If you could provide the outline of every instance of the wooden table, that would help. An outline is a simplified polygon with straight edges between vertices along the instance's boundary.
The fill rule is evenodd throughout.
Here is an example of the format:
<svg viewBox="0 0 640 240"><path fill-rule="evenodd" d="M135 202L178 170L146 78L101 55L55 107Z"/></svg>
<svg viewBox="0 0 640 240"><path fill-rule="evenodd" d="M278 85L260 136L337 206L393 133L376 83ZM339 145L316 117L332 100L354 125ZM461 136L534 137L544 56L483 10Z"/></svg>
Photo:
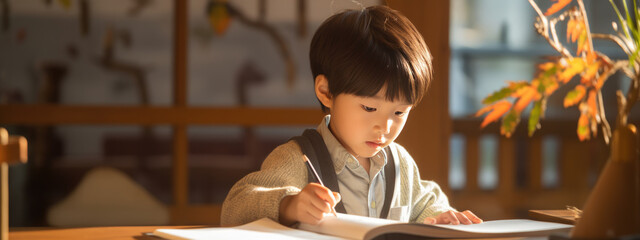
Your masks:
<svg viewBox="0 0 640 240"><path fill-rule="evenodd" d="M144 235L144 233L149 233L159 228L172 228L181 229L199 227L211 227L209 226L113 226L111 227L91 227L69 228L11 228L9 232L9 239L14 240L38 240L81 239L91 239L118 240L122 239L155 240L161 239L159 237Z"/></svg>
<svg viewBox="0 0 640 240"><path fill-rule="evenodd" d="M114 226L110 227L93 227L71 228L11 228L9 232L9 239L14 240L58 240L62 239L69 240L77 239L90 240L129 240L133 239L140 240L161 240L161 238L150 235L145 235L145 233L150 233L157 229L161 228L165 229L169 228L176 229L180 229L204 227L212 227L210 226ZM490 240L522 240L527 238L520 238L490 238ZM466 240L475 240L473 239L463 239Z"/></svg>
<svg viewBox="0 0 640 240"><path fill-rule="evenodd" d="M184 229L189 228L214 227L201 225L202 226L124 226L102 227L61 228L11 228L9 232L9 239L14 240L37 240L80 239L119 239L156 240L161 239L154 236L145 235L143 234L152 232L156 229L163 228ZM531 215L532 219L548 221L562 222L557 219L569 216L569 210L532 210L533 214ZM492 238L492 240L504 240L508 239L512 240L525 238ZM549 219L550 216L556 216L556 219Z"/></svg>

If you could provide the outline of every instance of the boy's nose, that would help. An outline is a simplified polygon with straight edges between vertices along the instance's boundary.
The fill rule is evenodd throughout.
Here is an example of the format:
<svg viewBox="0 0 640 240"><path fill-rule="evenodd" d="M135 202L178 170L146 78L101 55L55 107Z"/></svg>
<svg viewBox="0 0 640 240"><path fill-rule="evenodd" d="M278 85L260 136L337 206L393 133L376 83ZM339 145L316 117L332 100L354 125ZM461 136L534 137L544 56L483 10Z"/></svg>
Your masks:
<svg viewBox="0 0 640 240"><path fill-rule="evenodd" d="M376 126L376 130L380 132L382 134L388 134L390 131L391 125L392 127L393 120L385 118L386 119L381 119L379 122Z"/></svg>

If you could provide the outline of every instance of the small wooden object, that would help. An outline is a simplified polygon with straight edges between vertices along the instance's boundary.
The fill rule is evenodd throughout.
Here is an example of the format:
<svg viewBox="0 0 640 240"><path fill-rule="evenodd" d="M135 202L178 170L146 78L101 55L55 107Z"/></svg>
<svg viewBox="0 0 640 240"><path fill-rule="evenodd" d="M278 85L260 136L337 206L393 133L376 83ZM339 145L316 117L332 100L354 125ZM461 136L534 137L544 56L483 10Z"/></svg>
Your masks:
<svg viewBox="0 0 640 240"><path fill-rule="evenodd" d="M569 210L529 210L529 217L534 220L554 222L562 223L567 224L575 224L576 220L575 213Z"/></svg>
<svg viewBox="0 0 640 240"><path fill-rule="evenodd" d="M1 167L0 172L0 216L0 240L8 240L8 230L9 226L8 222L9 218L8 209L9 211L8 200L9 196L8 195L8 168L9 164L18 163L25 163L27 160L27 139L21 136L9 136L8 132L5 128L0 128L0 163Z"/></svg>

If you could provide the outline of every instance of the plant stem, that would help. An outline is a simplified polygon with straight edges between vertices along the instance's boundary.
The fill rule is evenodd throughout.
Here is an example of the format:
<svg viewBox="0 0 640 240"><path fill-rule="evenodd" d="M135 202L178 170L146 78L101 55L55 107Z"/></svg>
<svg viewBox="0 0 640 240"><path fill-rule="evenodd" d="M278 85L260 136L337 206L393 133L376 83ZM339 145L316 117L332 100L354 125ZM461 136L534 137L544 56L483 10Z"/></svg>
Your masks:
<svg viewBox="0 0 640 240"><path fill-rule="evenodd" d="M603 134L604 141L608 145L610 141L611 135L611 129L606 116L604 109L604 105L602 97L602 92L599 90L597 90L597 95L598 115L601 121L600 122ZM590 51L596 51L593 47L593 43L592 36L590 29L590 25L587 16L584 4L582 0L577 0L582 17L585 25L589 47ZM609 37L619 45L625 50L620 43L616 42L614 36Z"/></svg>
<svg viewBox="0 0 640 240"><path fill-rule="evenodd" d="M627 125L627 118L633 106L636 102L640 101L640 63L634 59L630 59L630 61L611 61L607 56L596 51L593 46L593 37L610 40L614 42L628 55L635 55L637 46L628 40L632 39L629 30L632 30L635 38L637 35L638 25L634 28L624 21L620 12L612 0L610 1L620 21L620 23L626 37L606 34L591 33L586 11L583 0L576 0L578 4L579 12L585 25L589 50L599 56L606 64L610 64L611 68L603 72L605 78L608 78L616 72L620 70L631 79L629 90L626 96L620 91L617 92L618 112L617 126L619 127ZM574 10L567 10L557 17L551 19L544 15L534 0L529 0L529 2L538 15L536 24L536 28L539 34L546 39L550 46L552 47L565 58L570 59L574 58L570 51L559 41L555 27L556 22L572 14L576 14ZM604 107L603 98L601 90L597 90L597 105L598 111L597 116L600 120L604 140L608 145L612 136L612 131L605 114ZM627 19L629 19L628 9L625 2L623 2L627 15ZM638 11L634 0L634 15ZM635 20L640 22L640 18Z"/></svg>
<svg viewBox="0 0 640 240"><path fill-rule="evenodd" d="M589 50L594 51L591 33L589 24L586 12L583 1L581 0L577 0L581 14L583 18L584 23L586 28L587 38L589 46Z"/></svg>
<svg viewBox="0 0 640 240"><path fill-rule="evenodd" d="M629 49L620 38L614 35L608 34L593 33L591 36L594 38L598 38L603 39L610 40L616 43L627 55L631 55L632 53Z"/></svg>
<svg viewBox="0 0 640 240"><path fill-rule="evenodd" d="M625 126L627 123L627 118L632 108L638 100L638 96L640 92L640 75L636 74L635 78L630 79L632 80L630 84L631 85L628 91L626 101L623 105L624 106L618 106L622 108L622 111L619 112L619 117L618 115L619 120L619 124L623 124L620 126Z"/></svg>
<svg viewBox="0 0 640 240"><path fill-rule="evenodd" d="M603 134L603 138L606 144L608 145L610 141L612 135L611 130L611 128L606 118L606 113L605 115L603 100L601 91L598 91L597 96L598 104L598 114L601 120L601 126Z"/></svg>
<svg viewBox="0 0 640 240"><path fill-rule="evenodd" d="M558 40L557 35L555 31L555 24L551 22L552 26L551 31L553 35L553 40L549 37L550 22L546 16L542 12L534 0L529 0L529 2L532 6L538 15L539 19L542 24L541 29L538 29L538 33L543 36L554 49L565 57L571 59L573 58L569 51L560 44Z"/></svg>

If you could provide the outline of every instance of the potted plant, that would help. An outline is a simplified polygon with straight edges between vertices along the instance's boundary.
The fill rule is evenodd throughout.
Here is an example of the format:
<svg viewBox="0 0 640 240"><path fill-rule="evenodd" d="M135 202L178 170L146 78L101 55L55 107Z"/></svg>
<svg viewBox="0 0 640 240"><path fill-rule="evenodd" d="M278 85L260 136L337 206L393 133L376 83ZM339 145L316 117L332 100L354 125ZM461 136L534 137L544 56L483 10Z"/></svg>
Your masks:
<svg viewBox="0 0 640 240"><path fill-rule="evenodd" d="M580 113L577 125L577 136L582 141L595 136L600 127L604 141L610 146L610 157L598 180L585 204L582 215L571 234L571 238L613 238L640 232L640 160L638 156L638 133L635 126L627 122L632 108L640 99L640 10L635 0L631 0L633 9L623 0L620 5L609 0L620 21L612 23L613 30L618 34L608 34L592 33L589 26L589 20L582 0L550 0L554 2L544 13L534 0L528 0L538 15L534 25L538 34L543 37L558 55L539 64L537 73L531 81L511 82L506 86L485 98L482 103L486 106L477 112L476 117L488 113L481 124L481 128L502 118L500 132L507 137L511 136L519 122L523 111L532 104L527 125L529 137L540 127L540 121L544 116L547 100L561 85L577 83L574 89L567 93L564 99L564 108L577 107ZM625 95L621 89L616 92L618 109L613 132L605 114L602 93L602 87L610 77L619 71L631 79L629 88ZM594 48L593 40L613 41L628 56L624 59L613 59ZM556 27L565 27L567 36L558 36Z"/></svg>

